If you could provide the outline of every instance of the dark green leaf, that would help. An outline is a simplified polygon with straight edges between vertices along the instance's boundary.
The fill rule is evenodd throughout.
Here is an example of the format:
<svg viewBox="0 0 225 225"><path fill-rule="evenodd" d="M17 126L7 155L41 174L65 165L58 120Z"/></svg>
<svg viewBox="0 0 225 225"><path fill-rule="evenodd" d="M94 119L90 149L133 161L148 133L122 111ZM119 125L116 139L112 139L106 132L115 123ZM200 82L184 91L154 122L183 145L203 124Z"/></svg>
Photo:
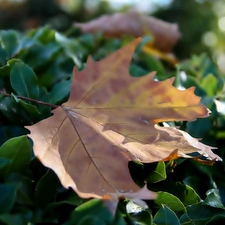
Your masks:
<svg viewBox="0 0 225 225"><path fill-rule="evenodd" d="M11 174L6 180L7 183L17 183L18 185L17 193L16 194L16 200L18 204L23 205L30 206L34 206L33 195L34 197L34 183L32 179L31 181L31 178L23 176L25 175L15 174Z"/></svg>
<svg viewBox="0 0 225 225"><path fill-rule="evenodd" d="M152 225L153 220L152 216L150 212L146 210L142 210L144 211L141 211L137 213L130 215L130 216L133 222L134 221L136 224L141 225Z"/></svg>
<svg viewBox="0 0 225 225"><path fill-rule="evenodd" d="M3 222L5 223L3 224L12 225L20 225L31 224L29 223L31 220L32 216L32 212L29 210L22 209L17 213L9 213L0 215L0 221Z"/></svg>
<svg viewBox="0 0 225 225"><path fill-rule="evenodd" d="M217 92L217 82L218 82L216 77L214 75L210 74L208 74L208 75L204 77L200 85L203 90L204 88L204 90L207 94L208 96L213 97Z"/></svg>
<svg viewBox="0 0 225 225"><path fill-rule="evenodd" d="M13 65L18 62L21 62L21 60L16 58L12 58L14 59L9 59L11 60L7 61L7 64L1 67L0 68L0 75L2 78L5 77L9 77L10 73L10 71Z"/></svg>
<svg viewBox="0 0 225 225"><path fill-rule="evenodd" d="M57 42L61 45L62 45L69 57L71 57L76 65L79 67L83 66L82 65L81 59L79 59L83 56L81 55L83 50L82 46L77 42L78 41L73 39L73 40L66 37L59 33L56 33L55 36Z"/></svg>
<svg viewBox="0 0 225 225"><path fill-rule="evenodd" d="M182 211L186 211L185 207L181 201L175 196L169 193L165 192L158 192L158 197L155 201L156 204L161 207L162 205L166 205L168 207L172 210L177 212Z"/></svg>
<svg viewBox="0 0 225 225"><path fill-rule="evenodd" d="M57 83L57 84L54 85L49 94L48 101L49 103L56 104L60 102L64 99L69 96L71 80L62 80L62 81Z"/></svg>
<svg viewBox="0 0 225 225"><path fill-rule="evenodd" d="M27 65L21 62L18 62L13 65L11 70L10 73L10 81L13 88L17 93L18 95L34 99L37 99L39 95L38 80L35 74L31 68Z"/></svg>
<svg viewBox="0 0 225 225"><path fill-rule="evenodd" d="M97 216L93 215L89 216L91 215L87 215L83 217L77 224L78 225L88 225L86 224L91 225L107 225L107 223L105 223L102 219Z"/></svg>
<svg viewBox="0 0 225 225"><path fill-rule="evenodd" d="M154 218L153 223L157 225L180 225L180 223L176 215L171 209L166 206L162 205L162 207L156 214Z"/></svg>
<svg viewBox="0 0 225 225"><path fill-rule="evenodd" d="M2 167L3 168L9 164L10 164L11 160L9 159L4 158L0 157L0 172Z"/></svg>
<svg viewBox="0 0 225 225"><path fill-rule="evenodd" d="M15 137L24 135L28 133L28 131L26 132L25 128L18 126L9 125L7 126L0 126L0 145L1 145L9 139Z"/></svg>
<svg viewBox="0 0 225 225"><path fill-rule="evenodd" d="M30 104L25 102L22 100L18 98L13 94L11 94L12 96L19 105L25 110L32 121L36 121L41 118L41 114L38 110L36 106Z"/></svg>
<svg viewBox="0 0 225 225"><path fill-rule="evenodd" d="M41 178L36 186L35 193L35 197L36 201L40 206L44 206L50 203L55 201L56 194L59 186L59 181L57 177L53 171L49 169L45 175Z"/></svg>
<svg viewBox="0 0 225 225"><path fill-rule="evenodd" d="M205 194L207 194L207 198L204 200L203 204L209 205L209 206L217 208L225 209L225 208L221 201L220 194L219 196L219 191L216 189L210 189L212 190L207 190L209 191Z"/></svg>
<svg viewBox="0 0 225 225"><path fill-rule="evenodd" d="M45 45L39 42L35 42L35 44L30 46L29 49L25 49L20 56L23 61L28 65L34 69L38 69L42 67L47 67L48 63L52 61L60 51L60 46L55 43L53 43L51 42Z"/></svg>
<svg viewBox="0 0 225 225"><path fill-rule="evenodd" d="M18 188L18 185L16 184L0 184L0 214L3 213L7 213L12 207L16 199L16 192Z"/></svg>
<svg viewBox="0 0 225 225"><path fill-rule="evenodd" d="M211 221L212 218L216 216L225 216L225 210L218 208L211 207L207 205L205 205L201 202L187 207L187 213L181 216L180 220L181 224L187 225L185 224L196 225L203 225L207 224L207 222Z"/></svg>
<svg viewBox="0 0 225 225"><path fill-rule="evenodd" d="M31 146L28 140L27 136L20 136L22 137L18 137L10 139L6 142L0 147L0 157L8 159L12 160L11 161L5 168L4 166L4 173L8 174L13 172L15 173L19 173L27 169L29 163L31 158L32 151Z"/></svg>
<svg viewBox="0 0 225 225"><path fill-rule="evenodd" d="M82 220L84 221L85 216L88 222L92 216L94 218L101 224L108 224L106 225L112 224L113 220L114 222L114 217L104 205L102 201L97 199L93 199L77 207L75 210L72 214L70 219L69 220L66 224L67 225L79 224L81 221L83 224Z"/></svg>
<svg viewBox="0 0 225 225"><path fill-rule="evenodd" d="M163 162L159 162L157 165L157 166L153 172L151 172L146 180L147 182L152 183L158 182L166 179L166 170L165 163Z"/></svg>
<svg viewBox="0 0 225 225"><path fill-rule="evenodd" d="M182 183L168 180L166 180L154 185L149 185L149 189L151 190L158 191L165 191L170 193L177 197L185 205L191 205L200 202L201 200L197 193L196 193L194 189L189 186Z"/></svg>
<svg viewBox="0 0 225 225"><path fill-rule="evenodd" d="M12 58L20 49L20 47L18 39L18 33L14 32L16 31L10 30L6 31L2 30L1 32L0 30L0 58L2 61L2 59L6 61L7 60L10 58ZM0 62L1 64L1 61Z"/></svg>

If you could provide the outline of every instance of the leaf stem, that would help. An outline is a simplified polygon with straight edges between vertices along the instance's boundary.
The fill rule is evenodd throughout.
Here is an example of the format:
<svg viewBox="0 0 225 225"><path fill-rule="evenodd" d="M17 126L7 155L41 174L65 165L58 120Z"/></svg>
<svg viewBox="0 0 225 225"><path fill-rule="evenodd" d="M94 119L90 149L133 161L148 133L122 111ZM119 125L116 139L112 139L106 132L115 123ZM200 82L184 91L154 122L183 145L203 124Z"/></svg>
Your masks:
<svg viewBox="0 0 225 225"><path fill-rule="evenodd" d="M22 96L17 96L15 95L18 99L25 100L39 104L51 107L52 108L56 108L60 106L53 104L37 100ZM1 91L0 90L0 94L1 94L7 97L12 97L12 95L10 94L5 93Z"/></svg>

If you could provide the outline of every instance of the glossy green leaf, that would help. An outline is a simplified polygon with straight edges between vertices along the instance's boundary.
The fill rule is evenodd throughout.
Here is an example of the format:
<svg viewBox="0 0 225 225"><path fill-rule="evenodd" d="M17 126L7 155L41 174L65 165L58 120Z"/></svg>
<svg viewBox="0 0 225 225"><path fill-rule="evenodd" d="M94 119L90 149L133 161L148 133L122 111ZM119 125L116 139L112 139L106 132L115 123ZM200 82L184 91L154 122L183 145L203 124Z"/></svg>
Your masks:
<svg viewBox="0 0 225 225"><path fill-rule="evenodd" d="M203 204L209 205L209 206L217 208L225 209L225 207L222 203L219 193L220 192L216 189L210 189L212 190L208 190L207 194L206 192L207 197L204 201Z"/></svg>
<svg viewBox="0 0 225 225"><path fill-rule="evenodd" d="M16 96L13 94L11 94L12 96L19 105L26 111L28 115L31 119L33 121L35 121L39 119L40 117L41 119L41 112L38 111L37 107L28 103L27 103L24 101L20 99Z"/></svg>
<svg viewBox="0 0 225 225"><path fill-rule="evenodd" d="M33 31L33 32L31 31L33 39L37 40L42 43L45 44L46 44L55 40L55 32L54 30L50 28L51 27L47 25L42 27L41 27Z"/></svg>
<svg viewBox="0 0 225 225"><path fill-rule="evenodd" d="M154 171L150 173L150 174L146 180L147 182L151 183L155 183L166 179L167 175L166 174L166 170L165 163L163 162L158 162L158 163Z"/></svg>
<svg viewBox="0 0 225 225"><path fill-rule="evenodd" d="M29 49L28 49L21 54L21 59L28 65L34 69L45 66L45 70L48 64L48 63L55 59L57 54L60 52L61 47L54 42L52 42L45 44L45 45L39 42L35 42L35 44L30 46Z"/></svg>
<svg viewBox="0 0 225 225"><path fill-rule="evenodd" d="M28 132L28 131L26 132L25 128L18 126L12 125L8 126L4 125L2 126L0 126L0 146L4 143L9 139L15 137L21 136L27 134Z"/></svg>
<svg viewBox="0 0 225 225"><path fill-rule="evenodd" d="M28 113L21 106L21 105L16 103L15 100L9 97L6 97L1 100L0 99L0 103L1 105L0 110L5 117L10 121L12 125L30 124L32 124L32 122L31 118L30 118Z"/></svg>
<svg viewBox="0 0 225 225"><path fill-rule="evenodd" d="M187 124L187 132L191 134L192 136L197 137L201 137L205 134L212 128L212 124L209 118L202 118L195 121L191 122L189 122Z"/></svg>
<svg viewBox="0 0 225 225"><path fill-rule="evenodd" d="M132 76L137 77L139 77L147 74L148 72L149 71L145 70L139 66L134 64L131 64L129 68L129 72Z"/></svg>
<svg viewBox="0 0 225 225"><path fill-rule="evenodd" d="M18 188L18 185L16 184L0 184L0 214L8 212L12 207L16 199L16 192Z"/></svg>
<svg viewBox="0 0 225 225"><path fill-rule="evenodd" d="M218 82L216 77L214 75L210 74L207 75L207 77L206 75L200 85L204 90L207 94L208 96L213 97L217 92L217 82Z"/></svg>
<svg viewBox="0 0 225 225"><path fill-rule="evenodd" d="M18 33L12 30L4 30L0 31L0 59L3 60L1 59L7 60L13 57L20 49L20 47L18 37ZM3 59L2 57L3 55ZM1 64L1 60L0 62Z"/></svg>
<svg viewBox="0 0 225 225"><path fill-rule="evenodd" d="M155 201L156 204L161 207L162 205L166 205L168 207L172 210L177 212L181 211L182 212L186 211L185 207L181 201L175 196L169 193L165 192L158 192L158 197Z"/></svg>
<svg viewBox="0 0 225 225"><path fill-rule="evenodd" d="M104 204L101 200L95 199L93 199L77 207L72 214L70 219L69 220L66 224L67 225L79 224L81 221L83 224L82 220L84 221L85 216L86 217L86 221L91 221L89 220L92 216L93 219L95 217L98 222L104 224L111 225L114 220L114 217L104 205Z"/></svg>
<svg viewBox="0 0 225 225"><path fill-rule="evenodd" d="M49 103L56 104L60 102L64 99L69 96L69 92L70 88L71 80L64 80L60 82L58 82L58 83L54 85L49 94L48 101Z"/></svg>
<svg viewBox="0 0 225 225"><path fill-rule="evenodd" d="M12 160L8 159L0 157L0 171L2 167L3 168L8 165L11 161Z"/></svg>
<svg viewBox="0 0 225 225"><path fill-rule="evenodd" d="M205 205L201 202L187 207L187 213L183 214L180 218L180 223L184 225L188 224L192 225L203 225L207 224L207 222L211 221L213 217L218 216L225 216L225 210L208 206L209 205Z"/></svg>
<svg viewBox="0 0 225 225"><path fill-rule="evenodd" d="M21 137L17 137L10 139L6 142L0 147L0 157L4 158L9 159L11 160L10 164L4 167L4 173L7 174L14 172L15 173L20 173L25 170L26 170L30 161L32 152L31 146L27 137L28 136L19 136Z"/></svg>
<svg viewBox="0 0 225 225"><path fill-rule="evenodd" d="M171 180L166 180L164 181L159 183L154 185L154 186L151 183L150 188L150 189L154 187L153 191L154 190L155 191L159 190L171 193L172 194L178 198L184 205L191 205L200 202L201 200L199 196L193 188L180 182L170 181Z"/></svg>
<svg viewBox="0 0 225 225"><path fill-rule="evenodd" d="M22 60L15 58L8 60L6 64L1 67L0 68L0 75L2 78L7 77L9 77L10 73L10 71L13 65L18 62L22 62L20 61Z"/></svg>
<svg viewBox="0 0 225 225"><path fill-rule="evenodd" d="M18 62L13 65L11 70L10 73L10 82L12 87L16 92L18 95L34 99L37 99L39 95L39 92L38 81L37 77L31 68L27 65L21 62Z"/></svg>
<svg viewBox="0 0 225 225"><path fill-rule="evenodd" d="M131 214L130 216L132 220L135 223L139 225L152 225L153 221L153 220L152 216L150 212L146 210L142 210L144 211L141 211L137 213Z"/></svg>
<svg viewBox="0 0 225 225"><path fill-rule="evenodd" d="M125 222L125 218L123 217L125 217L123 213L121 211L117 210L113 221L112 224L113 225L124 225L128 224Z"/></svg>
<svg viewBox="0 0 225 225"><path fill-rule="evenodd" d="M73 40L68 38L57 32L56 32L55 36L56 40L59 44L63 46L66 51L66 52L73 60L75 64L79 67L83 66L82 65L82 63L80 59L82 52L83 48L82 47L77 40Z"/></svg>
<svg viewBox="0 0 225 225"><path fill-rule="evenodd" d="M36 186L35 191L35 197L36 201L40 206L44 206L50 203L55 201L56 195L59 185L59 181L57 177L53 171L49 169L45 175L40 179Z"/></svg>
<svg viewBox="0 0 225 225"><path fill-rule="evenodd" d="M217 215L213 217L211 218L213 219L208 220L210 221L205 224L209 225L222 224L223 224L225 220L225 215Z"/></svg>
<svg viewBox="0 0 225 225"><path fill-rule="evenodd" d="M25 174L19 174L13 173L15 174L11 174L6 180L7 183L14 183L18 185L18 187L16 195L16 200L18 204L23 205L30 206L34 206L33 196L34 194L34 181L30 178L23 175ZM30 172L28 169L26 172Z"/></svg>
<svg viewBox="0 0 225 225"><path fill-rule="evenodd" d="M162 205L162 207L156 214L153 220L153 223L157 225L180 225L179 219L178 218L174 212L168 207L164 205Z"/></svg>

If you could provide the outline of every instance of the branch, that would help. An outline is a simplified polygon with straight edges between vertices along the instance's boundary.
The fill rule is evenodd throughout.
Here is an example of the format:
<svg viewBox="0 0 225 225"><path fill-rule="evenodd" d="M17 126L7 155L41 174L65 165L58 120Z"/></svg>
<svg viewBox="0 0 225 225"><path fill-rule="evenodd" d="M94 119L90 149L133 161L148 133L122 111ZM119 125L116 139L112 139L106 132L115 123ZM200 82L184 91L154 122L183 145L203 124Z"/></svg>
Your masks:
<svg viewBox="0 0 225 225"><path fill-rule="evenodd" d="M32 102L43 105L48 106L52 108L56 108L60 106L57 105L53 105L55 104L48 103L41 101L33 99L27 97L19 96L15 96L19 99L24 100ZM5 93L1 91L0 90L0 94L1 94L7 97L12 97L12 95L10 94Z"/></svg>

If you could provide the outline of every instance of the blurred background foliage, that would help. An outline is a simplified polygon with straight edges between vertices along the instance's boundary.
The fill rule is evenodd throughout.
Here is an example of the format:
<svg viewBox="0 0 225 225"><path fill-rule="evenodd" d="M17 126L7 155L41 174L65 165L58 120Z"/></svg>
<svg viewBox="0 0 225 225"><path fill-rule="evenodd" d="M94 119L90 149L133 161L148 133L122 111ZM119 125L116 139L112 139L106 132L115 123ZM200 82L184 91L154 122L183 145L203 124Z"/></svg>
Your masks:
<svg viewBox="0 0 225 225"><path fill-rule="evenodd" d="M138 48L135 54L133 62L130 67L130 74L140 76L154 70L157 71L156 79L161 80L171 77L175 77L174 85L181 89L196 86L195 93L202 98L202 102L212 111L210 117L190 122L173 123L197 138L201 137L203 142L212 146L218 146L216 153L225 160L225 97L224 93L225 51L224 37L225 33L225 9L223 0L191 0L187 1L173 0L132 1L66 0L10 0L0 0L0 91L16 94L9 97L0 96L0 171L0 191L5 194L0 196L0 224L30 224L105 224L184 224L214 224L225 220L225 189L224 162L215 163L212 167L190 160L181 159L165 163L161 162L153 164L138 165L132 162L128 164L133 178L139 185L146 181L150 189L159 192L159 200L147 202L151 210L139 208L131 203L120 202L117 213L111 222L107 222L110 216L106 213L103 204L97 200L87 201L79 198L73 191L64 189L52 171L44 168L32 154L31 146L26 137L27 131L23 126L32 124L42 119L50 116L50 108L18 99L15 95L31 96L36 99L54 104L61 104L68 98L71 72L75 63L80 69L84 67L88 55L93 55L94 59L101 59L130 41L132 37L116 38L106 38L101 33L91 34L85 34L72 26L74 22L85 22L104 14L110 14L114 12L126 12L134 9L172 23L177 23L182 36L175 47L174 52L177 58L177 63L173 64ZM24 88L18 85L21 81L17 73L25 80L27 93L23 92ZM21 143L16 153L13 149ZM142 42L151 38L148 34ZM170 221L164 219L169 215Z"/></svg>
<svg viewBox="0 0 225 225"><path fill-rule="evenodd" d="M24 30L41 26L45 24L49 24L54 28L58 30L65 30L69 28L73 22L81 22L88 21L103 14L115 12L116 11L125 12L132 9L157 17L168 22L177 23L182 34L182 37L176 46L175 51L176 55L180 58L186 58L193 54L198 54L203 52L208 52L212 58L217 64L221 70L225 71L225 48L223 43L225 32L225 9L223 0L192 0L188 1L172 0L144 0L142 1L128 0L119 1L115 0L49 0L0 0L0 29L15 29Z"/></svg>

